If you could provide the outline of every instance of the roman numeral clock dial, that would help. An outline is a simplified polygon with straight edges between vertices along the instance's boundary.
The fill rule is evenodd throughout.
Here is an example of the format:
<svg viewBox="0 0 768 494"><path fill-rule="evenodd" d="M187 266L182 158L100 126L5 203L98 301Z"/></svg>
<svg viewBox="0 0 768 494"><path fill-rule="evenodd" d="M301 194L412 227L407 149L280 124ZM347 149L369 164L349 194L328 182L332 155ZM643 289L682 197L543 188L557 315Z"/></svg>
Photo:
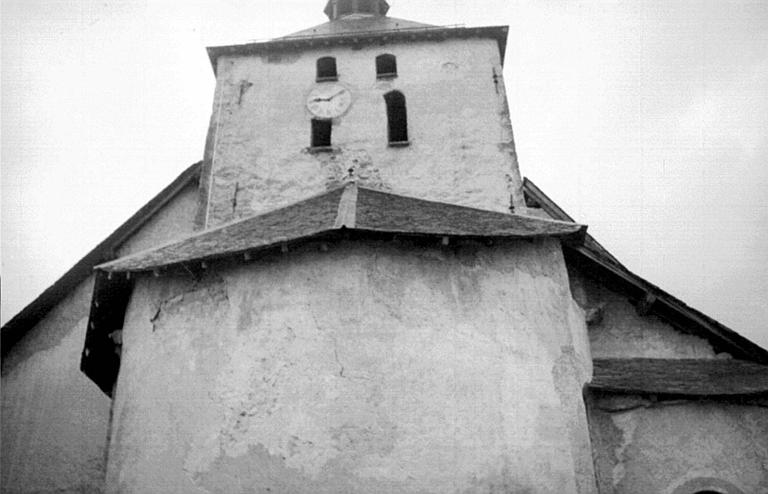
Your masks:
<svg viewBox="0 0 768 494"><path fill-rule="evenodd" d="M352 94L347 88L339 84L332 84L319 86L311 90L307 98L306 106L310 113L316 118L329 119L335 118L344 114L349 108L352 102Z"/></svg>

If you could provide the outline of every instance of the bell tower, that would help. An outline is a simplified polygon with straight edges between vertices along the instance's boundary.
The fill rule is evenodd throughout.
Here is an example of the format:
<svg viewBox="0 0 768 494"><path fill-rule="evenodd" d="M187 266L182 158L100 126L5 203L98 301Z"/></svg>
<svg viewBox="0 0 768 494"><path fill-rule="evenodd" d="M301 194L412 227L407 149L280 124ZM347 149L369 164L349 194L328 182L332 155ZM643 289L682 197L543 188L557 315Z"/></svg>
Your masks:
<svg viewBox="0 0 768 494"><path fill-rule="evenodd" d="M324 11L331 21L351 16L367 17L368 16L384 16L390 8L386 0L329 0Z"/></svg>
<svg viewBox="0 0 768 494"><path fill-rule="evenodd" d="M502 73L507 35L507 26L469 28L436 26L390 17L387 0L328 0L324 10L329 22L267 42L208 48L217 81L211 122L205 153L197 223L200 230L267 211L328 191L349 181L378 190L498 212L525 211Z"/></svg>
<svg viewBox="0 0 768 494"><path fill-rule="evenodd" d="M108 494L163 492L311 494L474 494L510 492L595 494L591 454L582 390L592 373L585 316L571 295L561 241L581 242L583 225L526 216L502 74L507 28L500 26L473 28L433 26L390 17L385 0L331 0L325 9L329 22L268 42L208 48L217 84L200 183L200 232L102 265L91 314L83 367L114 397L107 475ZM116 352L114 319L123 321Z"/></svg>

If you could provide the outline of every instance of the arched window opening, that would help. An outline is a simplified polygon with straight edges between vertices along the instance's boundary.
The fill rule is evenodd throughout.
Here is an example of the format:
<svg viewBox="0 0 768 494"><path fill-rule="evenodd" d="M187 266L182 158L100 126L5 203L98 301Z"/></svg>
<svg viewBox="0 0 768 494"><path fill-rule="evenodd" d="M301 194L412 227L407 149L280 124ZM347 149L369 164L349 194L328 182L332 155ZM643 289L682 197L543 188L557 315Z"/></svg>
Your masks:
<svg viewBox="0 0 768 494"><path fill-rule="evenodd" d="M331 142L332 124L331 120L312 119L311 124L311 130L312 134L311 139L311 147L316 148L331 147Z"/></svg>
<svg viewBox="0 0 768 494"><path fill-rule="evenodd" d="M738 488L729 482L722 479L709 477L703 477L687 480L672 491L672 494L745 494Z"/></svg>
<svg viewBox="0 0 768 494"><path fill-rule="evenodd" d="M336 60L334 57L322 57L317 60L317 70L316 81L334 81L338 79Z"/></svg>
<svg viewBox="0 0 768 494"><path fill-rule="evenodd" d="M400 91L392 91L384 95L387 108L388 126L388 135L390 145L402 145L408 143L407 117L405 96Z"/></svg>
<svg viewBox="0 0 768 494"><path fill-rule="evenodd" d="M389 78L397 76L397 66L396 57L391 54L384 54L376 57L376 66L377 78Z"/></svg>

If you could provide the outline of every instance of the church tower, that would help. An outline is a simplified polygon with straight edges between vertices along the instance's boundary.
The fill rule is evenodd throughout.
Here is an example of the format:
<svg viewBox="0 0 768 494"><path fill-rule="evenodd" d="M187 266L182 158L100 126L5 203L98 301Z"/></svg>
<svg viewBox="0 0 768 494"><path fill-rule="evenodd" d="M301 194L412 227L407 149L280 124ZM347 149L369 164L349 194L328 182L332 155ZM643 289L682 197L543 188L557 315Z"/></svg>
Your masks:
<svg viewBox="0 0 768 494"><path fill-rule="evenodd" d="M586 226L526 216L502 74L507 27L438 27L390 17L386 0L328 0L327 23L271 41L208 48L217 81L200 183L197 232L187 238L99 265L82 368L114 400L107 466L108 493L221 493L593 493L594 480L582 391L592 372L584 315L571 296L561 243L582 241Z"/></svg>
<svg viewBox="0 0 768 494"><path fill-rule="evenodd" d="M383 0L330 0L324 8L330 22L285 37L262 43L209 48L217 83L212 119L206 148L199 225L208 228L278 207L328 190L350 180L378 189L432 200L502 212L524 206L502 74L507 27L445 28L388 17L389 4Z"/></svg>

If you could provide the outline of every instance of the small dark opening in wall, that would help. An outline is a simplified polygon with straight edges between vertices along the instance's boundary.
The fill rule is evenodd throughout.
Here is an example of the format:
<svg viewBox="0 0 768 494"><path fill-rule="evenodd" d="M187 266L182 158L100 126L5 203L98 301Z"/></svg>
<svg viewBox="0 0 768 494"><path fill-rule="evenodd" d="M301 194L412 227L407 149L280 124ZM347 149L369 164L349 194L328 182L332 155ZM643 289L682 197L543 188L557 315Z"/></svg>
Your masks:
<svg viewBox="0 0 768 494"><path fill-rule="evenodd" d="M332 124L331 120L327 120L313 119L311 128L312 132L311 145L313 147L331 147L331 138Z"/></svg>
<svg viewBox="0 0 768 494"><path fill-rule="evenodd" d="M336 60L334 57L322 57L317 60L316 65L317 69L316 78L317 81L332 81L338 79Z"/></svg>
<svg viewBox="0 0 768 494"><path fill-rule="evenodd" d="M123 273L118 273L113 276L98 270L95 274L95 279L88 325L86 332L85 343L81 356L80 369L107 395L111 397L119 371L121 358L120 353L121 346L120 337L127 309L133 289L133 281Z"/></svg>
<svg viewBox="0 0 768 494"><path fill-rule="evenodd" d="M384 95L387 108L388 126L388 136L390 144L400 144L408 142L408 134L405 96L398 91L392 91Z"/></svg>
<svg viewBox="0 0 768 494"><path fill-rule="evenodd" d="M388 78L397 76L397 67L396 56L389 54L384 54L376 57L376 64L377 78Z"/></svg>

